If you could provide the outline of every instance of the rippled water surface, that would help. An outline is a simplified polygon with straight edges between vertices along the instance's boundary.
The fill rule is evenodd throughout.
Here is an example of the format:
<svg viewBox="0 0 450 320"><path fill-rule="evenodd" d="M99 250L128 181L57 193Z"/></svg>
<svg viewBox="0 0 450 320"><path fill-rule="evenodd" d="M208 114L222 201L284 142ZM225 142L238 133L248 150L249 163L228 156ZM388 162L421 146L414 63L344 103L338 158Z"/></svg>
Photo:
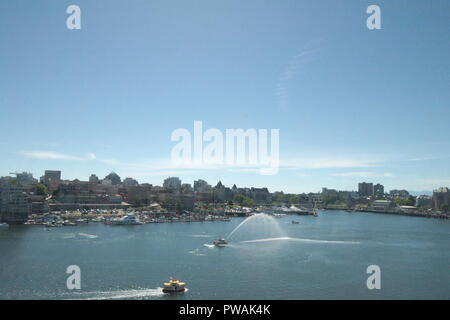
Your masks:
<svg viewBox="0 0 450 320"><path fill-rule="evenodd" d="M204 222L151 224L139 226L108 226L98 223L73 227L52 228L49 232L42 226L12 226L0 229L0 299L375 299L450 299L450 221L365 213L326 211L317 216L287 216L274 219L261 216L243 223L244 218L234 218L229 222ZM162 284L171 276L186 282L188 290L183 295L169 296L162 294ZM373 263L381 267L381 290L368 290L366 286L366 268ZM78 265L81 269L81 290L68 290L66 268L70 265ZM213 240L230 235L228 247L220 248L212 245ZM300 224L291 224L294 219Z"/></svg>

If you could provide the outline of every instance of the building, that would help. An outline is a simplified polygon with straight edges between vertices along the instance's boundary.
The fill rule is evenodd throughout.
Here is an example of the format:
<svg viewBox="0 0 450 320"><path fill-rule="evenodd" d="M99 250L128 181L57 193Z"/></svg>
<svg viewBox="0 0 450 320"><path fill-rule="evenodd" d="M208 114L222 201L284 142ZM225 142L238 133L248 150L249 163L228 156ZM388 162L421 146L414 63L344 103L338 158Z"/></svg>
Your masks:
<svg viewBox="0 0 450 320"><path fill-rule="evenodd" d="M61 180L61 171L53 170L46 170L43 179L43 183L47 185L48 186L53 186L58 184Z"/></svg>
<svg viewBox="0 0 450 320"><path fill-rule="evenodd" d="M89 178L89 182L92 183L99 183L99 179L97 175L93 174L91 174L91 176Z"/></svg>
<svg viewBox="0 0 450 320"><path fill-rule="evenodd" d="M376 184L376 186L375 184L373 188L374 190L374 195L377 196L383 196L384 194L384 186L380 184Z"/></svg>
<svg viewBox="0 0 450 320"><path fill-rule="evenodd" d="M104 179L106 180L110 180L112 184L113 185L117 185L121 184L121 179L119 175L114 172L109 173Z"/></svg>
<svg viewBox="0 0 450 320"><path fill-rule="evenodd" d="M435 209L440 210L445 206L447 206L447 211L449 206L450 208L450 190L446 187L442 187L438 189L433 191L433 204Z"/></svg>
<svg viewBox="0 0 450 320"><path fill-rule="evenodd" d="M394 203L389 200L374 200L372 204L372 208L375 210L385 210L393 208L395 206Z"/></svg>
<svg viewBox="0 0 450 320"><path fill-rule="evenodd" d="M192 188L191 184L185 183L181 185L182 192L184 193L193 192L193 188Z"/></svg>
<svg viewBox="0 0 450 320"><path fill-rule="evenodd" d="M130 177L128 177L124 179L122 184L123 184L124 187L132 187L137 186L139 185L138 181Z"/></svg>
<svg viewBox="0 0 450 320"><path fill-rule="evenodd" d="M272 198L267 188L253 188L253 186L250 190L250 198L253 199L255 204L267 204L272 202Z"/></svg>
<svg viewBox="0 0 450 320"><path fill-rule="evenodd" d="M369 183L363 182L358 184L358 191L359 195L364 197L373 196L374 194L374 190L373 183Z"/></svg>
<svg viewBox="0 0 450 320"><path fill-rule="evenodd" d="M15 172L16 178L19 183L24 186L28 186L37 184L38 183L37 179L34 179L32 174L27 172L23 172L21 173Z"/></svg>
<svg viewBox="0 0 450 320"><path fill-rule="evenodd" d="M390 190L389 194L393 197L398 198L408 199L410 195L408 191L403 189L404 190L400 190L394 189L395 190Z"/></svg>
<svg viewBox="0 0 450 320"><path fill-rule="evenodd" d="M30 197L26 193L23 186L16 181L11 181L10 179L6 179L2 178L0 181L0 221L15 224L25 223L28 219L28 215L31 214L32 207Z"/></svg>
<svg viewBox="0 0 450 320"><path fill-rule="evenodd" d="M338 191L334 189L322 188L322 196L323 198L328 197L338 197Z"/></svg>
<svg viewBox="0 0 450 320"><path fill-rule="evenodd" d="M204 193L207 192L211 191L212 187L205 181L201 179L194 181L194 192Z"/></svg>
<svg viewBox="0 0 450 320"><path fill-rule="evenodd" d="M433 206L433 198L427 195L421 195L416 198L416 207L419 208L432 208Z"/></svg>
<svg viewBox="0 0 450 320"><path fill-rule="evenodd" d="M170 177L166 179L165 178L163 185L164 188L168 190L177 190L181 189L181 180L177 177Z"/></svg>

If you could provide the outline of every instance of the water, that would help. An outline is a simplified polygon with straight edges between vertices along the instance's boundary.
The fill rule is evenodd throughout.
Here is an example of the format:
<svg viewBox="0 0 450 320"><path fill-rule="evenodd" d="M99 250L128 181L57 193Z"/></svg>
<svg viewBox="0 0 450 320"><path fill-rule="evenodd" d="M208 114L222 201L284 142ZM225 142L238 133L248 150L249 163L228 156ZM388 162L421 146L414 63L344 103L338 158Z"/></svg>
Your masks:
<svg viewBox="0 0 450 320"><path fill-rule="evenodd" d="M108 226L98 223L72 227L52 228L49 232L42 226L16 226L0 229L0 299L450 299L450 221L377 214L328 211L320 213L319 217L305 216L287 216L275 219L251 218L232 233L242 222L244 218L235 218L230 222L209 222L152 224L136 226ZM188 290L183 295L167 296L162 293L162 284L171 276L186 282ZM381 290L368 290L366 286L366 267L373 264L381 267ZM66 287L68 265L78 265L81 269L81 290L70 291ZM229 246L221 248L210 245L221 235L228 235ZM292 219L299 221L298 225L291 224Z"/></svg>

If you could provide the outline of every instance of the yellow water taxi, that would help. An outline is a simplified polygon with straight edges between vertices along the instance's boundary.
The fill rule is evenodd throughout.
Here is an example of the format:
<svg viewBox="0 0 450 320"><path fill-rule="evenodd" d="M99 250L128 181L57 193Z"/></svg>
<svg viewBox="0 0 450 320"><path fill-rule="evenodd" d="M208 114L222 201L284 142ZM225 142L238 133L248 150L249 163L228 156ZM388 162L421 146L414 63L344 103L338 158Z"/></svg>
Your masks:
<svg viewBox="0 0 450 320"><path fill-rule="evenodd" d="M185 283L171 278L169 282L164 283L164 287L162 291L165 293L173 293L184 292L185 290Z"/></svg>

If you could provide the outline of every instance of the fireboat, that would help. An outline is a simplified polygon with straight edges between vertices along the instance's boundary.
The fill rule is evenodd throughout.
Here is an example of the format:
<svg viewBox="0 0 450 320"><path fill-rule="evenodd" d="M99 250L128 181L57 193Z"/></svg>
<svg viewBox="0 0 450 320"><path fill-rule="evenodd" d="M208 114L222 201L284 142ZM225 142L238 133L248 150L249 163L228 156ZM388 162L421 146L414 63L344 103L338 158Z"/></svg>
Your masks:
<svg viewBox="0 0 450 320"><path fill-rule="evenodd" d="M218 247L225 246L229 243L224 239L222 238L218 240L216 240L212 243L216 246L220 246Z"/></svg>

